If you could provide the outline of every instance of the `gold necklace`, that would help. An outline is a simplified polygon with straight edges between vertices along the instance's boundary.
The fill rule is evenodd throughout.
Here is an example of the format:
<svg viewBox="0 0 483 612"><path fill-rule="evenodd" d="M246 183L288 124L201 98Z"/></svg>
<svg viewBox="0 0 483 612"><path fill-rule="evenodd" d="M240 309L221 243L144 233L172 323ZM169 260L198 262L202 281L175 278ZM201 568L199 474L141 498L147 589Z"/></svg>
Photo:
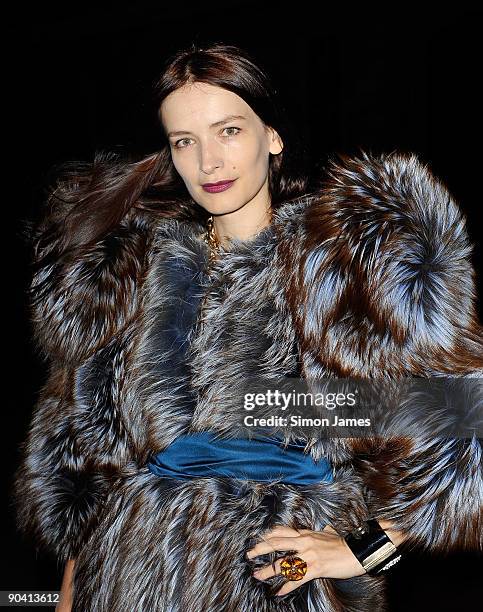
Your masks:
<svg viewBox="0 0 483 612"><path fill-rule="evenodd" d="M209 248L209 259L206 271L209 278L211 275L211 269L219 254L220 250L220 242L216 234L213 215L210 215L207 221L206 227L206 231L203 233L202 238ZM210 292L210 288L208 288L201 300L197 321L197 328L201 329L205 322L205 309L208 296Z"/></svg>
<svg viewBox="0 0 483 612"><path fill-rule="evenodd" d="M216 234L216 231L214 225L214 219L213 215L210 215L207 221L207 227L206 231L203 235L203 239L208 245L210 250L209 257L209 263L213 264L219 254L220 248L220 242Z"/></svg>

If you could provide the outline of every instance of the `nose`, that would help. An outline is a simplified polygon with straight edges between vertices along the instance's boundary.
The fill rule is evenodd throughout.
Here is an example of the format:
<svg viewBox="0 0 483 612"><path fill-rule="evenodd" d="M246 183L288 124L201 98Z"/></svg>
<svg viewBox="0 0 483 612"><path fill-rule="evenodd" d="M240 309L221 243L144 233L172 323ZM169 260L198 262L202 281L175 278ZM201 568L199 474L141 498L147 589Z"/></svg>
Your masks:
<svg viewBox="0 0 483 612"><path fill-rule="evenodd" d="M201 145L199 149L200 153L200 167L202 172L206 174L212 174L215 169L223 167L223 158L220 151L219 146L216 145L218 143L211 142Z"/></svg>

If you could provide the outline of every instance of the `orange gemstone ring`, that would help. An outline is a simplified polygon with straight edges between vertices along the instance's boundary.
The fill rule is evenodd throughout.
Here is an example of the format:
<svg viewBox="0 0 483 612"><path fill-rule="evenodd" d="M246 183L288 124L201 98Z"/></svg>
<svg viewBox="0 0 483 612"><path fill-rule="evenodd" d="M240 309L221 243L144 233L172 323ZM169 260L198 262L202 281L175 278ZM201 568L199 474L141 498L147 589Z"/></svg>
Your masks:
<svg viewBox="0 0 483 612"><path fill-rule="evenodd" d="M290 555L282 559L281 564L281 574L287 579L291 581L296 581L300 580L304 577L307 572L307 563L299 557Z"/></svg>

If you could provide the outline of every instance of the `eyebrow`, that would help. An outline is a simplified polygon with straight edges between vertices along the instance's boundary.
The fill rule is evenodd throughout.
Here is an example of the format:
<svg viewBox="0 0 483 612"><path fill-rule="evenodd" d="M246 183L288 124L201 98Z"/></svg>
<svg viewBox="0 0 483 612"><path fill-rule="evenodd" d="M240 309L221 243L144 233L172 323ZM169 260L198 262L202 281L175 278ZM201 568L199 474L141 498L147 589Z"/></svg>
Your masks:
<svg viewBox="0 0 483 612"><path fill-rule="evenodd" d="M241 115L229 115L214 123L209 126L211 128L216 127L236 119L246 120L246 117L245 117ZM168 133L168 137L191 133L188 131L172 131Z"/></svg>

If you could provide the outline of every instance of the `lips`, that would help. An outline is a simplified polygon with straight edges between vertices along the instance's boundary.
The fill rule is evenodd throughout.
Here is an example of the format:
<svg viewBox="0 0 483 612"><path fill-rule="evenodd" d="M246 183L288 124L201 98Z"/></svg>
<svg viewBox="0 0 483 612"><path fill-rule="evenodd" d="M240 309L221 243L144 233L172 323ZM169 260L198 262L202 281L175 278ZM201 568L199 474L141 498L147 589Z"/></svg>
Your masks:
<svg viewBox="0 0 483 612"><path fill-rule="evenodd" d="M205 183L202 185L208 187L215 186L225 184L231 182L233 182L234 178L233 180L222 180L215 183Z"/></svg>
<svg viewBox="0 0 483 612"><path fill-rule="evenodd" d="M227 190L232 186L236 179L228 181L221 181L217 183L207 183L202 185L204 190L210 193L215 193Z"/></svg>

